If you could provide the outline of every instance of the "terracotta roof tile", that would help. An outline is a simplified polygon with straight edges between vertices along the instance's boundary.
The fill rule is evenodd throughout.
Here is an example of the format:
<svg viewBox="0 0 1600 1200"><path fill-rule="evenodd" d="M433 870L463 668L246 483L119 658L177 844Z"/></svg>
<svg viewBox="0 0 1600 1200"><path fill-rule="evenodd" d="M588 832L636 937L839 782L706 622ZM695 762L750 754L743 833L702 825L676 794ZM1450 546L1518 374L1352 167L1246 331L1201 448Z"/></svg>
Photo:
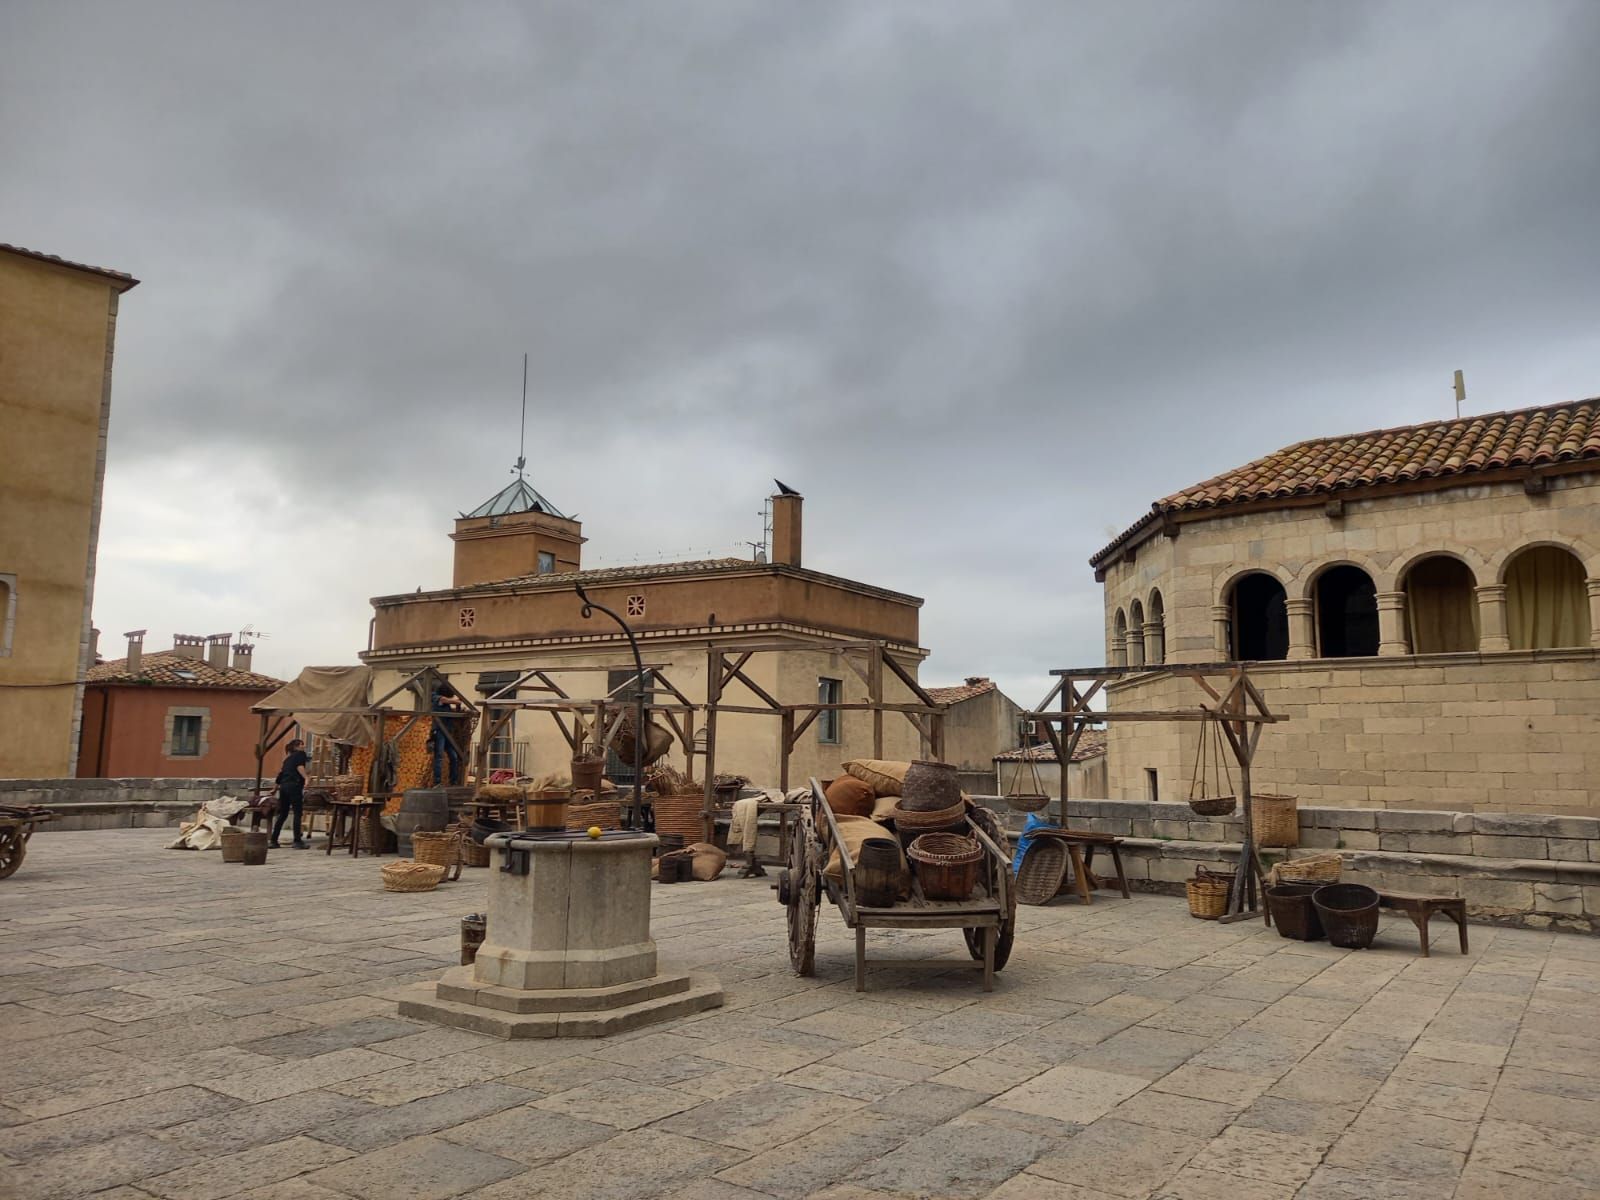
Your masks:
<svg viewBox="0 0 1600 1200"><path fill-rule="evenodd" d="M924 688L935 703L948 705L958 703L996 690L996 686L992 680L984 677L969 677L964 684L947 687L930 687Z"/></svg>
<svg viewBox="0 0 1600 1200"><path fill-rule="evenodd" d="M272 691L284 686L285 681L261 674L231 668L215 668L205 660L180 655L173 651L158 651L142 654L139 675L128 673L126 658L104 662L90 669L86 678L92 683L144 684L177 687L212 688L229 688ZM180 675L181 670L194 678Z"/></svg>
<svg viewBox="0 0 1600 1200"><path fill-rule="evenodd" d="M1583 459L1600 459L1600 398L1300 442L1168 496L1152 505L1152 510L1089 560L1098 567L1114 550L1164 514L1222 508L1231 504L1317 494L1332 494L1370 486L1437 479L1441 488L1461 481L1459 477L1486 470L1544 465Z"/></svg>
<svg viewBox="0 0 1600 1200"><path fill-rule="evenodd" d="M1005 751L994 756L994 762L1016 762L1057 763L1056 751L1049 743L1030 747ZM1077 763L1106 755L1106 732L1100 729L1087 729L1082 733L1072 756L1072 762Z"/></svg>
<svg viewBox="0 0 1600 1200"><path fill-rule="evenodd" d="M617 581L648 578L663 575L691 574L735 568L757 566L751 560L731 557L590 569L571 572L526 575L500 581L505 584L565 584Z"/></svg>
<svg viewBox="0 0 1600 1200"><path fill-rule="evenodd" d="M108 278L120 284L119 291L126 291L137 285L139 280L126 273L106 268L75 262L47 253L0 242L0 251L13 253L17 255Z"/></svg>

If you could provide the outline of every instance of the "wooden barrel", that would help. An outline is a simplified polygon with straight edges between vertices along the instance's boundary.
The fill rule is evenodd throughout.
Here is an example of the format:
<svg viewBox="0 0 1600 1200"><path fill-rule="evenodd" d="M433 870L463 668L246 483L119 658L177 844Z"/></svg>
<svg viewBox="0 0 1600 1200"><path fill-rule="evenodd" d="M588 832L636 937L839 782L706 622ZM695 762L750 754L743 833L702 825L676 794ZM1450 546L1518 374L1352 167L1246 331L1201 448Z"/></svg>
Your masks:
<svg viewBox="0 0 1600 1200"><path fill-rule="evenodd" d="M855 874L856 895L860 904L867 907L889 907L894 905L899 896L904 868L900 849L894 842L884 838L870 838L861 844Z"/></svg>
<svg viewBox="0 0 1600 1200"><path fill-rule="evenodd" d="M240 862L244 865L262 865L266 864L269 845L269 836L266 832L252 831L243 833Z"/></svg>
<svg viewBox="0 0 1600 1200"><path fill-rule="evenodd" d="M961 803L961 791L957 769L952 765L928 761L916 761L909 765L902 783L900 805L904 809L912 811L935 811L948 809Z"/></svg>
<svg viewBox="0 0 1600 1200"><path fill-rule="evenodd" d="M413 789L405 791L399 810L384 822L397 837L400 854L409 857L411 853L411 834L415 832L442 832L449 823L449 799L447 789Z"/></svg>
<svg viewBox="0 0 1600 1200"><path fill-rule="evenodd" d="M536 832L565 831L569 801L564 792L559 794L559 798L545 798L548 792L541 792L527 802L527 830Z"/></svg>

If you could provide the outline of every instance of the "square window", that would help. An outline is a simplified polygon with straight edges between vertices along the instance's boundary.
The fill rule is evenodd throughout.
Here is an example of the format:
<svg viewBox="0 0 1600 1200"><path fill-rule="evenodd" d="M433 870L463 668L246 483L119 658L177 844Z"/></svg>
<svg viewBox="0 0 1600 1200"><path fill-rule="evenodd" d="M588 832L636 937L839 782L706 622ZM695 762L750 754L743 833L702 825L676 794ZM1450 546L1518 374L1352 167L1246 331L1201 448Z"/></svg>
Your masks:
<svg viewBox="0 0 1600 1200"><path fill-rule="evenodd" d="M171 749L171 756L196 756L200 754L202 723L202 717L194 715L178 715L173 718Z"/></svg>
<svg viewBox="0 0 1600 1200"><path fill-rule="evenodd" d="M537 555L537 573L541 575L556 573L556 564L555 555L551 552L539 551Z"/></svg>
<svg viewBox="0 0 1600 1200"><path fill-rule="evenodd" d="M472 629L475 625L475 608L464 607L459 610L458 620L460 629Z"/></svg>
<svg viewBox="0 0 1600 1200"><path fill-rule="evenodd" d="M627 596L627 615L631 617L641 617L645 615L646 607L645 598L641 593Z"/></svg>
<svg viewBox="0 0 1600 1200"><path fill-rule="evenodd" d="M841 740L841 712L837 709L820 711L817 720L819 742L825 744L839 744ZM821 704L835 704L842 703L842 680L819 677L818 702Z"/></svg>

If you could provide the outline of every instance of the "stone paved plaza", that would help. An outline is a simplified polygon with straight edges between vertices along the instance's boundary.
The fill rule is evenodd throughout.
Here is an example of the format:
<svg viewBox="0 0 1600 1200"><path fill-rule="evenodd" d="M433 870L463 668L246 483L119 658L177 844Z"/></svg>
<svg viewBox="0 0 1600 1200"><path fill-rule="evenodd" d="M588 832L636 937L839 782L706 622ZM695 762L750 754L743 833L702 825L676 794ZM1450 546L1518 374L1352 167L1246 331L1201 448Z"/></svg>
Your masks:
<svg viewBox="0 0 1600 1200"><path fill-rule="evenodd" d="M1180 899L1146 896L1024 910L1013 961L989 996L972 976L878 969L863 996L851 986L852 939L831 907L821 910L817 978L797 979L788 970L783 914L763 880L655 888L655 931L665 961L717 973L728 991L726 1008L607 1041L506 1042L398 1019L396 991L456 961L458 916L483 908L486 870L421 896L385 894L375 860L281 850L262 869L222 865L218 854L163 851L168 830L39 834L20 872L0 885L0 1196L188 1200L429 1200L457 1196L725 1200L992 1197L996 1200L1343 1200L1600 1197L1600 939L1473 926L1471 956L1458 956L1453 926L1438 920L1432 959L1418 958L1410 922L1387 918L1375 950L1358 954L1282 940L1255 923L1225 927L1190 920ZM957 932L871 936L868 952L968 961Z"/></svg>

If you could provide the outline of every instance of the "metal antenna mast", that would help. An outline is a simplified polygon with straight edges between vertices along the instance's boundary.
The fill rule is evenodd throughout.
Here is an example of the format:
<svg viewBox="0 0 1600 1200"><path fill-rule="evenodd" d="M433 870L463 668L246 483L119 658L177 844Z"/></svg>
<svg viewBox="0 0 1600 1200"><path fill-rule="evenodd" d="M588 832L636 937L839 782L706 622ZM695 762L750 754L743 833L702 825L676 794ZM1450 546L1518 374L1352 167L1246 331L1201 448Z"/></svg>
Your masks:
<svg viewBox="0 0 1600 1200"><path fill-rule="evenodd" d="M521 478L525 467L525 443L526 409L528 366L528 355L525 351L523 365L521 411L521 416L519 428L519 453L515 463L516 472Z"/></svg>

